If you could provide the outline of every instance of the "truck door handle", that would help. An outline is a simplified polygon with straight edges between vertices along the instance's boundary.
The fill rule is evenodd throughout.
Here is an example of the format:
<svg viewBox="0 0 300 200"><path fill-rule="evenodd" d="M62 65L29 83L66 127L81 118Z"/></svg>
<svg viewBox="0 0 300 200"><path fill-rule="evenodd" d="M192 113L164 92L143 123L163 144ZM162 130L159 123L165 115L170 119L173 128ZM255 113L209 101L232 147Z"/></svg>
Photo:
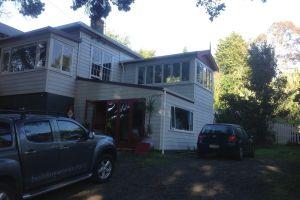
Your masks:
<svg viewBox="0 0 300 200"><path fill-rule="evenodd" d="M36 151L32 149L29 150L24 152L25 155L29 155L34 154L38 151Z"/></svg>
<svg viewBox="0 0 300 200"><path fill-rule="evenodd" d="M65 146L64 146L59 149L69 149L71 147Z"/></svg>

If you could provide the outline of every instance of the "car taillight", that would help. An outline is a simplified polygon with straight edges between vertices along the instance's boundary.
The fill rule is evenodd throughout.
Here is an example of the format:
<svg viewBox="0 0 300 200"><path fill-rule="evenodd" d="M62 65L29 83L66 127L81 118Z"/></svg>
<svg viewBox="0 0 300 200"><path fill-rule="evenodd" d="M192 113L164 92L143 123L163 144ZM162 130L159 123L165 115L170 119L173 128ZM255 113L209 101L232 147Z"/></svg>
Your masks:
<svg viewBox="0 0 300 200"><path fill-rule="evenodd" d="M235 135L231 135L228 137L228 141L231 142L236 142L237 141L237 137Z"/></svg>

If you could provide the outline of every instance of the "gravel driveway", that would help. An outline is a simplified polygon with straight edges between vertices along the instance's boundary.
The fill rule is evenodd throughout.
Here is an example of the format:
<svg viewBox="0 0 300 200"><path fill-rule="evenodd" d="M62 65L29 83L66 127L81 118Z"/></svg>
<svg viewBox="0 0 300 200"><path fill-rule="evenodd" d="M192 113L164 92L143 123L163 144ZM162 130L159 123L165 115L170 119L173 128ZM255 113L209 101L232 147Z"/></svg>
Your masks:
<svg viewBox="0 0 300 200"><path fill-rule="evenodd" d="M203 200L208 199L229 199L227 200L238 199L250 200L257 199L264 199L266 184L262 179L261 176L267 166L272 166L272 163L247 158L242 162L224 158L211 158L199 159L196 155L189 153L184 154L168 155L164 158L155 158L151 160L145 156L138 156L128 153L124 153L119 156L115 172L110 182L102 185L95 185L89 181L78 183L44 195L35 200L60 200L77 200L81 199L92 200L105 200L116 199L129 200L140 199L163 200L170 199L174 200L191 199Z"/></svg>

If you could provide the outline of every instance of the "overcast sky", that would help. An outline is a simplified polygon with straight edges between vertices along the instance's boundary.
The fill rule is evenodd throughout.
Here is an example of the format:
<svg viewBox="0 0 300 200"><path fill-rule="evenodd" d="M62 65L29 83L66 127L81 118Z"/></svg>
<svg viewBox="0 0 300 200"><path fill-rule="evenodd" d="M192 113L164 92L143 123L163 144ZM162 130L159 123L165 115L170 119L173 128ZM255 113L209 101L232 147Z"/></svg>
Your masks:
<svg viewBox="0 0 300 200"><path fill-rule="evenodd" d="M203 10L196 7L196 0L135 0L130 12L119 12L115 7L106 20L106 28L121 35L128 36L131 42L131 46L133 50L144 49L152 49L156 50L156 55L162 55L182 52L183 48L187 47L188 51L208 49L211 42L213 50L214 50L219 39L224 37L233 31L240 33L247 40L253 38L267 30L273 22L290 20L300 27L300 0L268 0L267 3L263 3L259 0L226 0L227 6L226 11L221 14L212 24ZM87 14L85 14L84 9L75 12L70 9L72 0L43 0L46 4L46 11L36 19L21 16L11 3L5 3L5 10L9 15L0 17L0 21L23 31L27 31L47 26L57 26L72 22L79 21L89 24L89 19Z"/></svg>

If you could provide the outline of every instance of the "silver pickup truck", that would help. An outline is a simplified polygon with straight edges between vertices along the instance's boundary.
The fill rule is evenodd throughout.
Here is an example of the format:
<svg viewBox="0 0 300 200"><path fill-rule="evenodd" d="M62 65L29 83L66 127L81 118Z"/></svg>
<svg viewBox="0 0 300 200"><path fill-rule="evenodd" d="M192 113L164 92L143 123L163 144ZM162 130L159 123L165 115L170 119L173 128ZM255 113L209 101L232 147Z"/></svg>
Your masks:
<svg viewBox="0 0 300 200"><path fill-rule="evenodd" d="M82 125L71 119L67 118L38 115L8 114L0 114L0 200L4 200L27 199L65 186L85 179L91 178L98 183L102 183L108 181L112 175L117 152L114 142L111 137L96 134L85 129Z"/></svg>

